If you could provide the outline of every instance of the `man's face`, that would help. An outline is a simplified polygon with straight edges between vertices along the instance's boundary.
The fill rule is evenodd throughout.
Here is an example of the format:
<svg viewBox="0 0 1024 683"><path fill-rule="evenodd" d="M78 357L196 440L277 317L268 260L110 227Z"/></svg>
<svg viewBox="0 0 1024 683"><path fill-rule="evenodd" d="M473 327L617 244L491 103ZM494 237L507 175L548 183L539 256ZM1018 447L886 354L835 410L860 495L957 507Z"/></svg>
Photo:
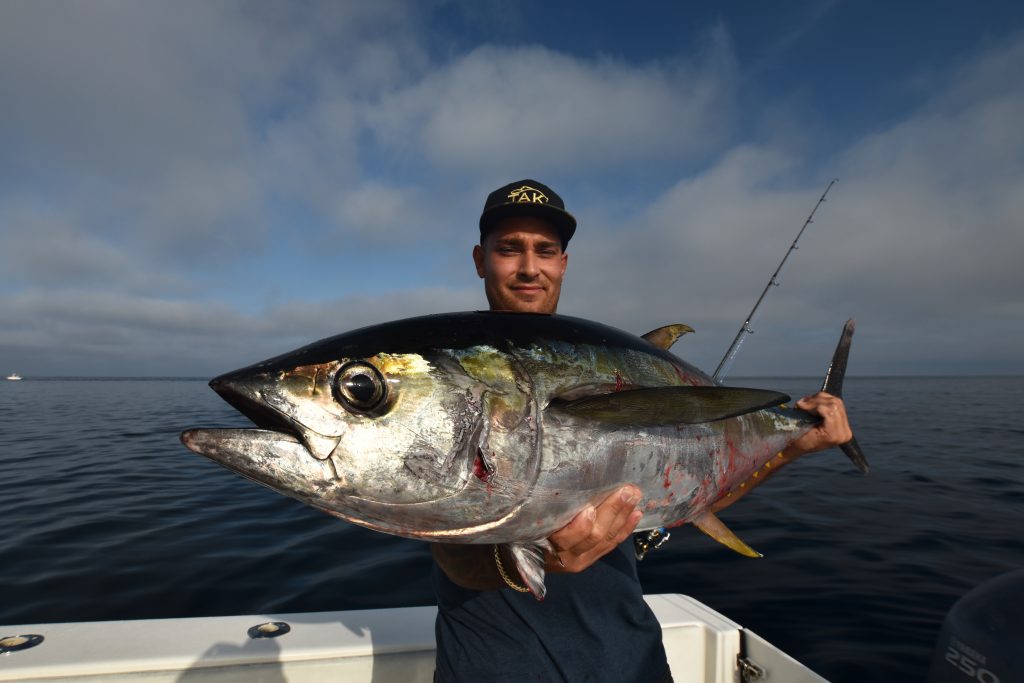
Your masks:
<svg viewBox="0 0 1024 683"><path fill-rule="evenodd" d="M544 313L552 314L556 312L562 281L567 265L567 254L563 252L558 232L544 220L529 215L505 218L490 231L482 244L474 247L473 256L478 275L485 280L485 291L491 310Z"/></svg>

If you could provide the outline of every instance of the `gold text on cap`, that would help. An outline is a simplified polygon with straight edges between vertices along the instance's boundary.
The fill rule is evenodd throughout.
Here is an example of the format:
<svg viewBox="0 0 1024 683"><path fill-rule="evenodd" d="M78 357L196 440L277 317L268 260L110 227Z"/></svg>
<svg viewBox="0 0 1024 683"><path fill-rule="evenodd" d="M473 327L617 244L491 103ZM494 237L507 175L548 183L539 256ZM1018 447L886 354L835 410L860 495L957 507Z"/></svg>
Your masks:
<svg viewBox="0 0 1024 683"><path fill-rule="evenodd" d="M509 193L508 198L515 203L530 203L547 204L549 200L547 196L542 192L529 186L525 185Z"/></svg>

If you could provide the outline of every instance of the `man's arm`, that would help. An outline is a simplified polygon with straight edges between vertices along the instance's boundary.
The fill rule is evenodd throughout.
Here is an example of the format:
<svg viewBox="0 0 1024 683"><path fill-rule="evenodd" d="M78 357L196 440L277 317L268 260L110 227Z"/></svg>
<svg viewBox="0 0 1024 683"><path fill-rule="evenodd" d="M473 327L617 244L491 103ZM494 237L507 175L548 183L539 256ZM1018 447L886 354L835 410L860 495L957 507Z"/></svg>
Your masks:
<svg viewBox="0 0 1024 683"><path fill-rule="evenodd" d="M569 524L551 535L549 539L558 552L558 557L546 555L546 571L554 573L577 573L586 569L630 536L643 514L637 507L641 493L635 486L626 486L611 494L597 506L589 506L574 517ZM496 567L492 546L486 545L440 544L432 543L431 548L434 559L450 580L463 587L475 590L494 590L507 586ZM502 548L501 553L503 565L513 581L521 582L510 554Z"/></svg>
<svg viewBox="0 0 1024 683"><path fill-rule="evenodd" d="M795 404L797 408L819 415L824 420L799 439L792 443L739 486L714 503L710 508L711 512L717 512L731 505L757 487L783 466L807 454L821 451L846 443L853 438L844 403L840 398L823 392L818 393L801 399Z"/></svg>

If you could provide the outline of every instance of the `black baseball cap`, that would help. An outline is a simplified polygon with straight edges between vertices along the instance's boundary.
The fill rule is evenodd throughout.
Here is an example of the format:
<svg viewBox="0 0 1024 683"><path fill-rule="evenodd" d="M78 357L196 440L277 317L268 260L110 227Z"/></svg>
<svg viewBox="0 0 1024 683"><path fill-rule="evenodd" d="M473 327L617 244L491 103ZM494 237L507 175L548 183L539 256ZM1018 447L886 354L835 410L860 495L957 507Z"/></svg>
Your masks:
<svg viewBox="0 0 1024 683"><path fill-rule="evenodd" d="M486 235L501 220L508 217L526 215L535 216L548 220L559 233L564 251L576 228L576 219L565 210L564 203L560 196L549 187L535 180L523 179L506 185L490 193L487 198L480 219L481 242Z"/></svg>

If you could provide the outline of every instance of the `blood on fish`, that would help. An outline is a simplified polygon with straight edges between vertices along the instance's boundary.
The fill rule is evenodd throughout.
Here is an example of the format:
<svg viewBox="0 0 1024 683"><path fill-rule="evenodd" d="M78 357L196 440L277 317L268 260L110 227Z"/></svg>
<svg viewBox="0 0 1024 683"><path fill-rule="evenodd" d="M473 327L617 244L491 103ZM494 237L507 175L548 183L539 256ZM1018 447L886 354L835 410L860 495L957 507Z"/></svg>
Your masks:
<svg viewBox="0 0 1024 683"><path fill-rule="evenodd" d="M622 390L623 386L623 380L619 372L620 371L615 370L615 391L618 392Z"/></svg>
<svg viewBox="0 0 1024 683"><path fill-rule="evenodd" d="M686 372L679 367L673 364L672 367L678 377L684 385L698 386L706 384L706 380L698 376Z"/></svg>
<svg viewBox="0 0 1024 683"><path fill-rule="evenodd" d="M486 483L488 493L492 493L492 480L494 473L493 466L490 466L483 457L482 451L478 448L473 467L473 474L478 478Z"/></svg>
<svg viewBox="0 0 1024 683"><path fill-rule="evenodd" d="M671 470L671 464L670 466L666 466L664 474L664 478L663 487L667 489L671 486L670 474Z"/></svg>
<svg viewBox="0 0 1024 683"><path fill-rule="evenodd" d="M480 479L486 481L490 476L483 463L483 461L479 453L477 453L474 463L473 473Z"/></svg>

